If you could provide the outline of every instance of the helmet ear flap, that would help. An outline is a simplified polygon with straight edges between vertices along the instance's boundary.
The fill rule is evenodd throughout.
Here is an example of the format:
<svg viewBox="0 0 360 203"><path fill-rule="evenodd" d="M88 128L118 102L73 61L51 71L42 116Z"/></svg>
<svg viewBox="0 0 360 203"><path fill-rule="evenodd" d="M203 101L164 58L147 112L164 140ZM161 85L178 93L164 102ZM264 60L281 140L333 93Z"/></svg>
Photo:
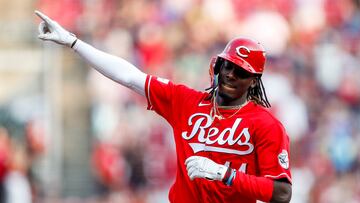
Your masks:
<svg viewBox="0 0 360 203"><path fill-rule="evenodd" d="M216 57L215 60L214 65L213 69L214 67L214 75L218 75L220 71L220 68L224 60L225 59L219 58L221 57Z"/></svg>
<svg viewBox="0 0 360 203"><path fill-rule="evenodd" d="M218 76L221 64L221 58L217 57L212 57L211 61L210 62L209 73L210 77L211 87L209 88L215 87L217 86L218 80Z"/></svg>

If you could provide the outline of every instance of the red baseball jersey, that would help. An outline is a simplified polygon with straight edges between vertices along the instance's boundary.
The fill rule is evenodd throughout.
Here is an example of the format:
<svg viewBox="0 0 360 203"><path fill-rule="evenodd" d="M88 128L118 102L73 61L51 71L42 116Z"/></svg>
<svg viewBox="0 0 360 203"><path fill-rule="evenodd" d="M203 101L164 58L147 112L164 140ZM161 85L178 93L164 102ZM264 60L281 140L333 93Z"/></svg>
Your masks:
<svg viewBox="0 0 360 203"><path fill-rule="evenodd" d="M220 181L212 181L198 177L192 181L188 178L186 167L184 163L187 158L193 155L198 155L207 157L219 164L231 163L231 167L243 173L275 179L286 178L291 184L291 178L289 162L289 139L281 123L264 108L254 103L250 102L240 109L219 109L221 114L227 119L214 119L209 115L213 106L210 100L206 100L208 92L200 92L182 85L174 84L168 80L148 75L145 84L145 89L149 110L153 110L166 119L172 127L176 145L177 159L177 168L176 179L169 192L169 201L182 203L187 202L197 203L204 202L214 203L221 202L255 203L256 200L246 196L232 187L227 186Z"/></svg>

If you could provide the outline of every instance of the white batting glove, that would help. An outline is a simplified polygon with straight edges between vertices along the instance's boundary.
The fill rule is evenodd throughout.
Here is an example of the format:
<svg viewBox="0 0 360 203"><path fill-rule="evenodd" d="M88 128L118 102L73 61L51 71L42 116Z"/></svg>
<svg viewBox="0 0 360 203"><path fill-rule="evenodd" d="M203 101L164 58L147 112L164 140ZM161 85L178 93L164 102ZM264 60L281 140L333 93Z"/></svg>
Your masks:
<svg viewBox="0 0 360 203"><path fill-rule="evenodd" d="M195 178L206 178L212 180L217 180L222 181L227 171L228 167L218 164L211 160L205 157L197 156L192 156L188 158L187 158L185 162L190 179L192 180Z"/></svg>
<svg viewBox="0 0 360 203"><path fill-rule="evenodd" d="M47 16L39 11L35 11L35 14L41 18L44 21L39 24L38 29L39 33L38 38L42 40L48 41L52 41L59 44L69 46L67 47L72 47L77 39L77 37L73 34L64 29L64 28L55 21L51 19Z"/></svg>

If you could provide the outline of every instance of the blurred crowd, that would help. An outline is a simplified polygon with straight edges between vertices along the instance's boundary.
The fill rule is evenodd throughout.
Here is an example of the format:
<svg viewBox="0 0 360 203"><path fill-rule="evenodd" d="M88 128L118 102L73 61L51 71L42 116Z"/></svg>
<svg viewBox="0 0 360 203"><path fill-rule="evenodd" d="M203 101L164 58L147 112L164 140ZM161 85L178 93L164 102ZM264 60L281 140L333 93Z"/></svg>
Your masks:
<svg viewBox="0 0 360 203"><path fill-rule="evenodd" d="M104 51L125 58L147 73L170 79L177 83L183 83L201 91L209 86L208 68L211 57L221 52L227 42L235 36L248 36L261 42L267 51L268 58L263 79L272 110L283 123L291 139L291 162L293 181L293 192L292 203L353 203L360 202L360 96L360 0L275 0L269 1L253 0L137 0L38 0L35 7L47 14L83 40ZM146 99L118 85L89 68L87 84L91 102L92 159L90 163L97 181L96 197L87 198L87 202L134 202L138 203L167 202L167 193L175 175L176 163L172 132L166 121L146 110ZM9 139L9 125L4 121L0 125L0 177L3 193L9 191L9 180L18 180L16 174L25 174L29 181L23 183L22 188L35 199L41 200L41 194L32 183L31 166L33 156L43 153L44 145L39 139L42 129L35 123L27 123L24 131L26 147L18 148L15 139Z"/></svg>

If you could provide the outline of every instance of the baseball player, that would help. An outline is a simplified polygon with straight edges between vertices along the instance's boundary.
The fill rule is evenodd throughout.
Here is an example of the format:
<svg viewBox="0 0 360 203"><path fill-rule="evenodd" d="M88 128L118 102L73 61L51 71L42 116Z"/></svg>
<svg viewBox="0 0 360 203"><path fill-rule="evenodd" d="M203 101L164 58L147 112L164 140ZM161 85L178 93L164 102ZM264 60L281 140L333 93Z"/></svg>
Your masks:
<svg viewBox="0 0 360 203"><path fill-rule="evenodd" d="M235 38L229 42L222 53L212 59L210 67L211 85L206 92L200 92L183 85L173 83L169 80L143 73L133 65L123 59L103 52L82 41L59 25L59 24L40 12L34 11L43 20L39 25L39 39L48 40L71 48L96 70L111 79L146 97L148 104L148 109L154 111L166 119L172 127L177 150L177 168L176 179L169 192L169 201L182 203L219 202L229 202L254 203L258 200L266 202L289 202L291 198L291 177L289 161L289 139L282 125L266 108L270 106L261 79L265 62L265 51L259 43L247 38Z"/></svg>

